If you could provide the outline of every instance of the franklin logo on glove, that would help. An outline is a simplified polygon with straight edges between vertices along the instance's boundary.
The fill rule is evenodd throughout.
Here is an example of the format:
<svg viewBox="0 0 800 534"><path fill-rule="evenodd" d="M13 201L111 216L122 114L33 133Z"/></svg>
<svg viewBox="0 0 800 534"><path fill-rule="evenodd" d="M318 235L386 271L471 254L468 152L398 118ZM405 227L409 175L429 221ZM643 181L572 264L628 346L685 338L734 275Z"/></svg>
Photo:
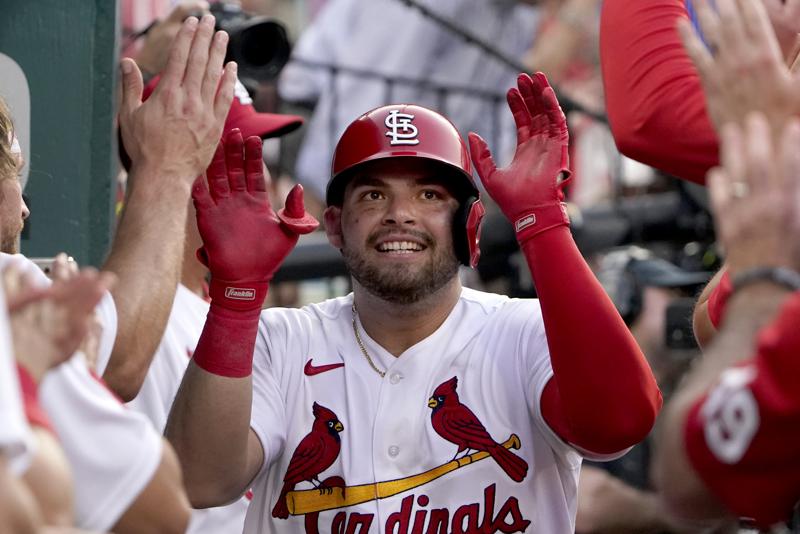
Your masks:
<svg viewBox="0 0 800 534"><path fill-rule="evenodd" d="M230 299L251 301L255 300L255 296L256 292L255 289L249 288L245 288L227 287L225 293L225 297Z"/></svg>

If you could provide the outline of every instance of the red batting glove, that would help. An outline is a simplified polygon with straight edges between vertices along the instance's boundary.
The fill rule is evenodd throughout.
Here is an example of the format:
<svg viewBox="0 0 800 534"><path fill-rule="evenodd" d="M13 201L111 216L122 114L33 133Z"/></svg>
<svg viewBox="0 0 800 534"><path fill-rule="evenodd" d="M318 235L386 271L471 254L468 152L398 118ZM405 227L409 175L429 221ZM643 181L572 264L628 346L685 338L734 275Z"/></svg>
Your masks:
<svg viewBox="0 0 800 534"><path fill-rule="evenodd" d="M518 78L518 88L509 89L507 99L517 127L517 146L513 160L510 165L502 169L497 168L486 142L478 135L471 132L469 138L471 156L484 187L515 227L517 239L521 243L548 229L570 224L564 204L562 188L567 183L570 172L568 168L568 131L565 117L544 74L537 72L532 79L528 74L521 74ZM567 179L558 181L563 173Z"/></svg>
<svg viewBox="0 0 800 534"><path fill-rule="evenodd" d="M193 357L194 363L206 371L223 377L241 378L251 375L254 347L261 307L266 296L270 279L297 242L299 235L313 231L318 225L317 221L305 212L302 187L298 185L289 193L285 207L276 214L270 206L263 166L260 137L250 137L244 142L240 130L234 128L221 142L207 171L208 189L201 178L196 181L192 192L197 215L198 228L204 244L197 256L211 271L210 294L212 301L205 325Z"/></svg>
<svg viewBox="0 0 800 534"><path fill-rule="evenodd" d="M210 295L213 304L227 309L241 311L260 310L267 292L268 284L274 273L295 245L300 234L312 232L319 224L313 217L305 212L302 186L298 185L293 188L286 201L286 206L276 214L270 206L262 160L262 140L254 136L243 141L240 130L234 129L228 133L220 144L207 171L208 189L202 180L197 180L193 189L193 198L197 214L198 228L204 244L198 251L198 257L211 271Z"/></svg>

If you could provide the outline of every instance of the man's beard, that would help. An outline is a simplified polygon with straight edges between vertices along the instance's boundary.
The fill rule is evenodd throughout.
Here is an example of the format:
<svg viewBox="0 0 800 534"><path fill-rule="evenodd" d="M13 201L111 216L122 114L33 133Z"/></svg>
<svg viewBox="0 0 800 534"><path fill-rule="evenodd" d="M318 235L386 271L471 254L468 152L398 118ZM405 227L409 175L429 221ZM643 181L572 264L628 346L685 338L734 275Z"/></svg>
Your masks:
<svg viewBox="0 0 800 534"><path fill-rule="evenodd" d="M19 251L19 238L21 234L24 223L20 223L17 229L12 229L12 231L7 231L7 229L0 230L0 252L8 254L17 254Z"/></svg>
<svg viewBox="0 0 800 534"><path fill-rule="evenodd" d="M429 260L419 267L413 269L403 261L393 265L380 266L374 263L370 263L365 254L361 253L354 247L348 247L345 241L342 251L344 260L349 273L370 293L384 300L398 304L413 304L434 293L451 281L458 273L459 263L453 250L443 250L437 246L424 233L417 236L423 239L427 248L425 249L430 255ZM367 241L367 247L374 247L380 235L372 235Z"/></svg>

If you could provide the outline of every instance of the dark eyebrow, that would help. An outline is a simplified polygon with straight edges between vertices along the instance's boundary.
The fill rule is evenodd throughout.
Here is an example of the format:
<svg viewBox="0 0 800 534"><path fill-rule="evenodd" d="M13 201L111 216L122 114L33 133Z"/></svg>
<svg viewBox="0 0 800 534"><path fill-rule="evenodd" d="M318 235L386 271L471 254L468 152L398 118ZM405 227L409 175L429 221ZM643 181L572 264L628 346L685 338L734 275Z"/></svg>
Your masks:
<svg viewBox="0 0 800 534"><path fill-rule="evenodd" d="M379 178L373 176L365 175L358 175L353 178L352 182L352 187L356 187L371 186L377 187L385 185L386 183L385 181Z"/></svg>

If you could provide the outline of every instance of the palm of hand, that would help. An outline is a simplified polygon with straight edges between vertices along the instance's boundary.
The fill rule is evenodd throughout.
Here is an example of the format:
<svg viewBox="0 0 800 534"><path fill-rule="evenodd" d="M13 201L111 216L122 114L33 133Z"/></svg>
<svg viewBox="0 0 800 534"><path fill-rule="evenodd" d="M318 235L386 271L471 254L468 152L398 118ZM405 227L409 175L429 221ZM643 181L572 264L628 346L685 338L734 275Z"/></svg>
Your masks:
<svg viewBox="0 0 800 534"><path fill-rule="evenodd" d="M533 78L524 73L518 77L518 88L512 88L508 94L508 105L514 117L517 130L517 145L513 161L506 167L498 170L486 143L476 134L470 134L470 152L485 189L512 222L532 207L561 202L563 197L559 175L568 168L568 132L565 118L552 89L543 73L536 73Z"/></svg>
<svg viewBox="0 0 800 534"><path fill-rule="evenodd" d="M290 235L282 229L280 221L270 205L266 193L232 192L231 196L218 200L214 208L198 210L198 227L208 258L208 266L211 272L230 279L263 279L272 274L280 262L292 249L297 239L297 235ZM234 265L236 272L230 272Z"/></svg>
<svg viewBox="0 0 800 534"><path fill-rule="evenodd" d="M518 145L512 162L506 167L496 170L484 184L490 196L501 206L507 205L511 201L523 203L527 205L535 205L558 197L560 199L561 192L557 186L557 178L553 173L561 169L561 160L566 141L542 131Z"/></svg>

